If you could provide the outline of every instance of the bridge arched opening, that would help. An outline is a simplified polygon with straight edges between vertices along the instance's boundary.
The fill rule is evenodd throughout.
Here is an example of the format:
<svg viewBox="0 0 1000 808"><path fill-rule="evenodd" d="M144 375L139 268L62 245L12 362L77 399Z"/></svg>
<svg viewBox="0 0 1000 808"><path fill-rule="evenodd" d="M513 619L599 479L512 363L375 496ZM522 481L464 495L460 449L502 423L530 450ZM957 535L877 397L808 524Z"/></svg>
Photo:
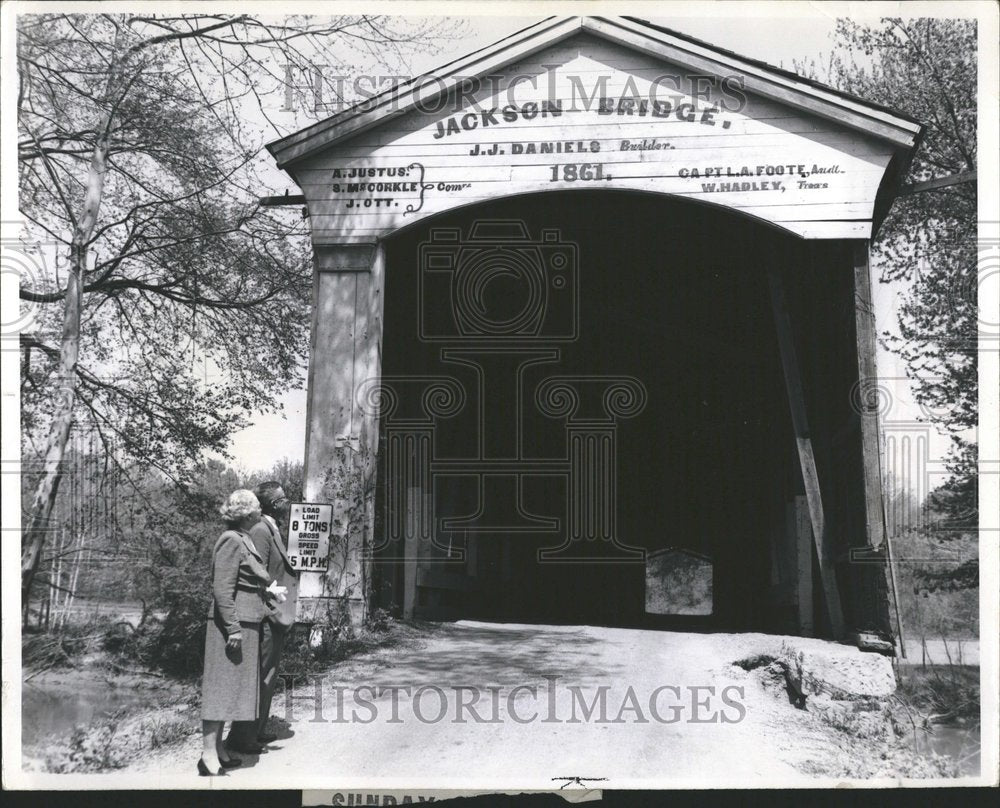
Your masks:
<svg viewBox="0 0 1000 808"><path fill-rule="evenodd" d="M805 610L825 632L819 585L803 591L801 580L814 578L810 534L803 536L804 499L767 275L774 269L784 281L809 413L823 430L844 418L854 363L852 278L844 272L843 249L827 242L824 249L727 211L674 198L621 192L573 191L506 198L440 215L396 234L387 243L381 376L397 400L381 418L376 530L375 601L418 616L797 632ZM820 436L815 452L831 494L840 495L840 459L831 439ZM846 531L850 526L831 508L833 530Z"/></svg>

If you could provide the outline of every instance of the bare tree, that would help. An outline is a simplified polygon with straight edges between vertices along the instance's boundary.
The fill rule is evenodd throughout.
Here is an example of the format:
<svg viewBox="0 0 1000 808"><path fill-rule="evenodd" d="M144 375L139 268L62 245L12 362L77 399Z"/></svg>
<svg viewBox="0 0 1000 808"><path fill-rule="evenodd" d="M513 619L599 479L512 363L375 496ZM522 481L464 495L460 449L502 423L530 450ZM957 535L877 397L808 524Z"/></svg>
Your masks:
<svg viewBox="0 0 1000 808"><path fill-rule="evenodd" d="M444 34L440 24L366 16L261 18L248 15L51 15L22 15L18 21L20 207L33 237L54 242L66 271L58 263L42 288L22 289L21 298L39 306L38 323L22 336L22 395L25 433L39 437L41 466L22 545L22 600L26 605L61 480L61 463L75 422L97 431L110 454L153 466L179 482L205 449L225 454L229 435L246 424L245 413L273 408L277 392L302 383L300 370L306 347L310 278L305 230L296 212L259 209L256 198L272 190L260 148L283 133L273 117L279 103L303 90L287 82L295 72L352 74L365 51L386 67L401 60L408 48Z"/></svg>

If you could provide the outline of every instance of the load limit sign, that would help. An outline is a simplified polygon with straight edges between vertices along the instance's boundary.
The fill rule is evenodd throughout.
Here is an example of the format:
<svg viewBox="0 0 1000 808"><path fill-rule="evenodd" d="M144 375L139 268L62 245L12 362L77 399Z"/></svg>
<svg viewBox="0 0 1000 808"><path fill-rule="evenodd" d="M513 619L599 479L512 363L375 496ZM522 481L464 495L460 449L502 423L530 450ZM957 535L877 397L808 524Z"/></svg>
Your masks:
<svg viewBox="0 0 1000 808"><path fill-rule="evenodd" d="M289 561L294 569L302 571L326 571L328 563L329 541L332 523L332 505L316 503L293 503L290 510L288 540L287 544Z"/></svg>

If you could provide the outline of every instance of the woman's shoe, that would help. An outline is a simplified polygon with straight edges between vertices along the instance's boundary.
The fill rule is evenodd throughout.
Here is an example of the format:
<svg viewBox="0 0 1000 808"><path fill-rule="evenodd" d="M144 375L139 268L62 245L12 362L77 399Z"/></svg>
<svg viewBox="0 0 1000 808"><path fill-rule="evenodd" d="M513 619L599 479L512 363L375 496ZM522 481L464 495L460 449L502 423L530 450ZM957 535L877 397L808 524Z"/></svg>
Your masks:
<svg viewBox="0 0 1000 808"><path fill-rule="evenodd" d="M224 760L220 758L220 764L223 769L232 769L241 766L242 762L241 758L235 757L236 756Z"/></svg>
<svg viewBox="0 0 1000 808"><path fill-rule="evenodd" d="M216 772L212 772L205 763L203 759L199 758L197 766L198 774L201 776L228 776L228 774L223 767Z"/></svg>

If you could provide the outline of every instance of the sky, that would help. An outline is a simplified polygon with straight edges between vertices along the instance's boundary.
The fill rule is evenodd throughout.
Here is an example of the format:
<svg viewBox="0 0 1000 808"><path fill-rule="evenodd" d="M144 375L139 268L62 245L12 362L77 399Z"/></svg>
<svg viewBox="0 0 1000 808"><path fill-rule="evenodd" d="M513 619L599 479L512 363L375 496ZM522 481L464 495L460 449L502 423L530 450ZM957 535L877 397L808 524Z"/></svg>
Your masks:
<svg viewBox="0 0 1000 808"><path fill-rule="evenodd" d="M831 50L836 18L814 3L815 14L805 18L799 17L742 20L683 16L683 6L676 6L679 14L668 17L643 14L641 7L632 14L743 55L789 69L799 60L822 60ZM283 413L257 417L253 425L237 434L232 445L232 454L239 467L248 471L265 468L278 458L300 459L304 454L306 390L293 390L281 398ZM413 74L421 74L474 50L481 48L537 21L541 17L471 17L463 19L466 36L445 44L438 53L419 53L410 63ZM892 397L893 406L884 419L885 423L912 424L918 420L920 412L914 400L904 366L896 356L880 344L877 357L880 380ZM896 331L896 320L902 287L874 283L877 331ZM932 428L929 433L929 457L932 474L943 473L940 462L948 448L948 439ZM804 4L785 4L798 7L799 15ZM286 186L297 192L289 179Z"/></svg>

